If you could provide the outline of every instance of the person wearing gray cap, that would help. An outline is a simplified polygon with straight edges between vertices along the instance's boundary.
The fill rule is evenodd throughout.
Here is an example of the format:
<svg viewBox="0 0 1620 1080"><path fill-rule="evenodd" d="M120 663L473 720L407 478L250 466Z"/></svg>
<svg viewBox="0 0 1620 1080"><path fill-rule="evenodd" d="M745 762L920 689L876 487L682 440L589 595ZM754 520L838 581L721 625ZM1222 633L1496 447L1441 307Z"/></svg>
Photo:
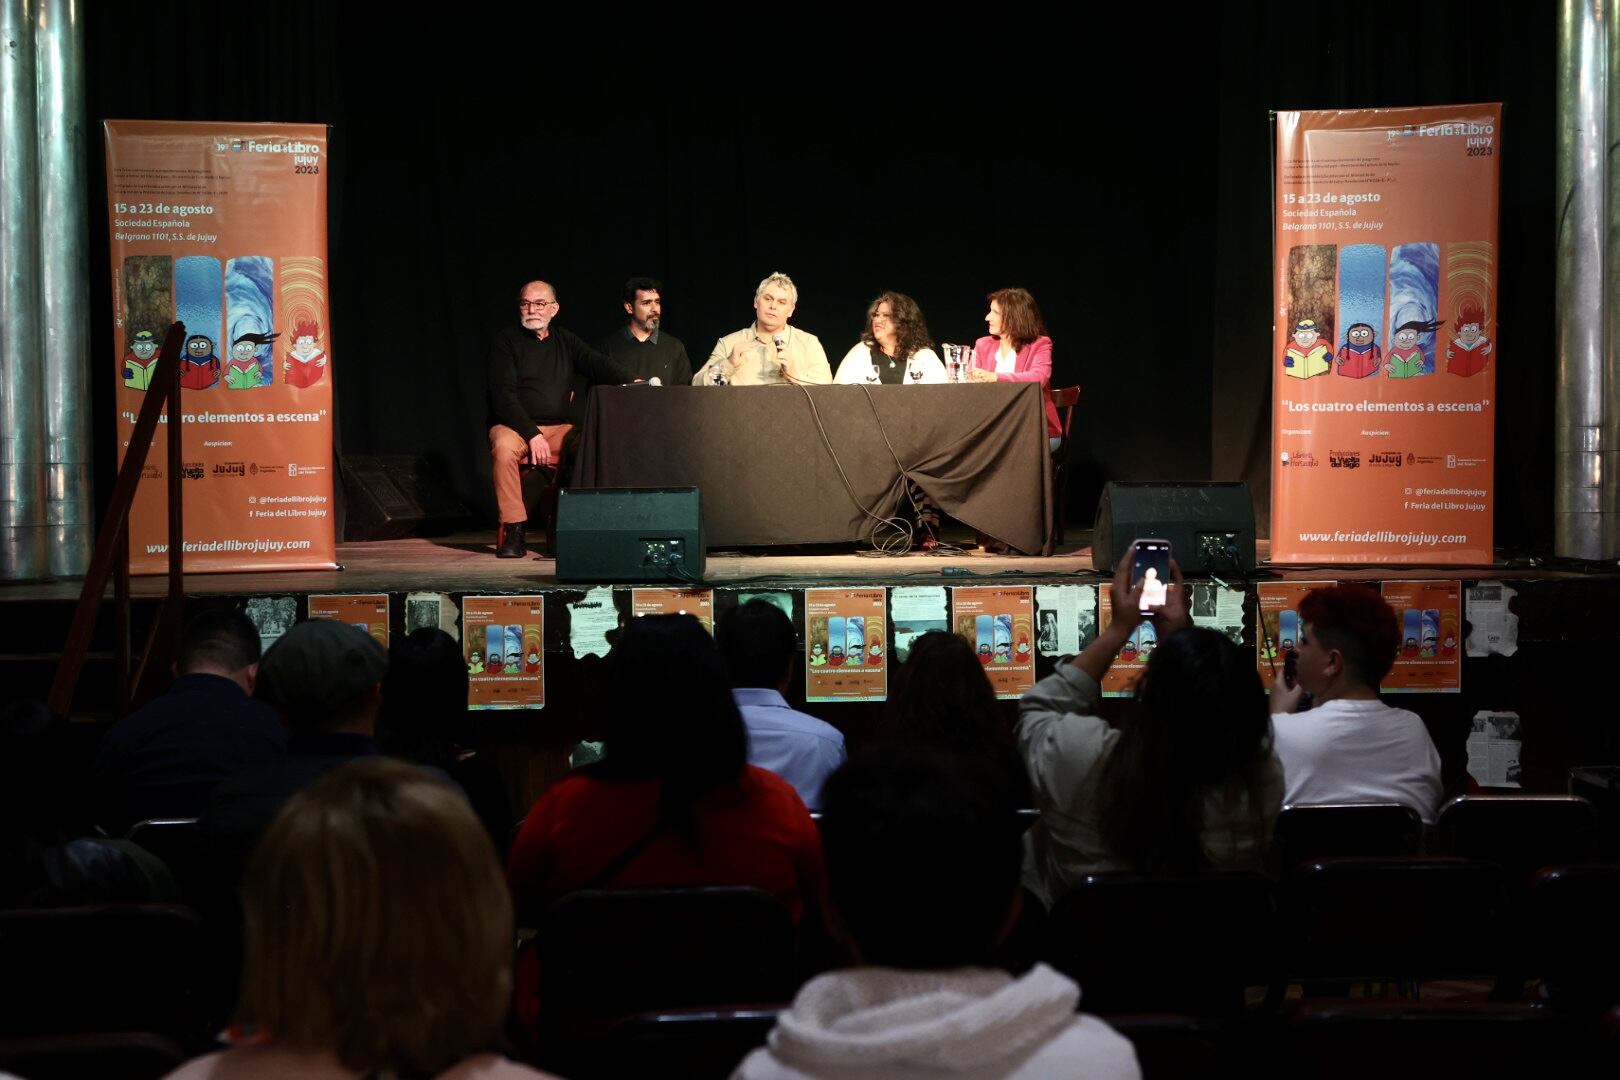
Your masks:
<svg viewBox="0 0 1620 1080"><path fill-rule="evenodd" d="M234 935L239 917L236 896L249 859L286 799L347 762L383 754L374 736L388 659L383 647L360 628L332 620L310 620L295 625L263 654L255 693L274 708L288 729L286 757L248 769L218 784L208 810L199 821L195 880L181 886L207 919L224 933ZM219 952L236 960L232 941L221 941Z"/></svg>

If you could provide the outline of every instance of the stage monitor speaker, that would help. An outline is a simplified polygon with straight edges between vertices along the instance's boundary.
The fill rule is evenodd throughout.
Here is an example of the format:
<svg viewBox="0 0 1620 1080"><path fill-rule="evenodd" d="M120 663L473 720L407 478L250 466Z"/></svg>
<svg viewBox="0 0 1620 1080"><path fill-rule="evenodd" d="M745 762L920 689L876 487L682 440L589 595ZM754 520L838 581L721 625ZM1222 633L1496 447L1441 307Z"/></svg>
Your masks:
<svg viewBox="0 0 1620 1080"><path fill-rule="evenodd" d="M405 455L345 455L340 464L346 510L342 537L347 541L396 539L415 534L447 531L470 516L467 507L454 495L447 480L420 457Z"/></svg>
<svg viewBox="0 0 1620 1080"><path fill-rule="evenodd" d="M698 488L602 488L598 489L565 489L559 492L556 525L556 573L559 581L592 582L676 582L694 585L702 581L705 562Z"/></svg>
<svg viewBox="0 0 1620 1080"><path fill-rule="evenodd" d="M1093 536L1093 563L1098 572L1111 573L1130 545L1138 538L1162 538L1170 541L1173 555L1188 578L1247 576L1255 567L1256 533L1253 507L1247 483L1109 483L1105 486L1097 508Z"/></svg>

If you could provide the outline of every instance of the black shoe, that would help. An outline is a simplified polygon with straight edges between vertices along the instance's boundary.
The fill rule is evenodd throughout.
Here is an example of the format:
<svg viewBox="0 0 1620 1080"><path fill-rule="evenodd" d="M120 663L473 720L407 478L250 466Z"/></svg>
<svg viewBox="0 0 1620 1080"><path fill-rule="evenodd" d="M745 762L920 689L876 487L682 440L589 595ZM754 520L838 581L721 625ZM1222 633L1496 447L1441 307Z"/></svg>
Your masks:
<svg viewBox="0 0 1620 1080"><path fill-rule="evenodd" d="M498 537L496 555L501 558L524 558L528 555L525 539L525 521L515 523L501 523Z"/></svg>

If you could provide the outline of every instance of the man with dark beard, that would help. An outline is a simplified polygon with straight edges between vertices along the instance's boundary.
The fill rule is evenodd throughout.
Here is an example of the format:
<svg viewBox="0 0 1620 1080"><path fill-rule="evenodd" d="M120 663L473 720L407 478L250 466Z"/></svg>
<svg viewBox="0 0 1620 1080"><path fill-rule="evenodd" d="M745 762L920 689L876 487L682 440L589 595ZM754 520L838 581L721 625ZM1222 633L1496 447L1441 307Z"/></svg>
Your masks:
<svg viewBox="0 0 1620 1080"><path fill-rule="evenodd" d="M649 277L633 277L624 284L623 307L629 317L627 325L599 342L598 348L644 381L663 385L691 385L692 367L683 342L661 329L661 282Z"/></svg>

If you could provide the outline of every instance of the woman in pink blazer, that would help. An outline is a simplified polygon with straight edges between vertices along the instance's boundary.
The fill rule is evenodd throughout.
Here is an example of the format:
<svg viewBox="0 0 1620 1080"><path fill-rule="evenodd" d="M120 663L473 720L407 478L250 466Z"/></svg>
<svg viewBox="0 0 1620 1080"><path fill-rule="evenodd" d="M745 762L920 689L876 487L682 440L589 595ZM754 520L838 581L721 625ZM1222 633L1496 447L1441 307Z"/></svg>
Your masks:
<svg viewBox="0 0 1620 1080"><path fill-rule="evenodd" d="M1007 288L988 294L989 310L985 318L990 333L975 342L971 382L1003 381L1038 382L1042 387L1048 436L1053 450L1057 447L1062 431L1058 413L1050 395L1052 344L1034 297L1023 288Z"/></svg>

